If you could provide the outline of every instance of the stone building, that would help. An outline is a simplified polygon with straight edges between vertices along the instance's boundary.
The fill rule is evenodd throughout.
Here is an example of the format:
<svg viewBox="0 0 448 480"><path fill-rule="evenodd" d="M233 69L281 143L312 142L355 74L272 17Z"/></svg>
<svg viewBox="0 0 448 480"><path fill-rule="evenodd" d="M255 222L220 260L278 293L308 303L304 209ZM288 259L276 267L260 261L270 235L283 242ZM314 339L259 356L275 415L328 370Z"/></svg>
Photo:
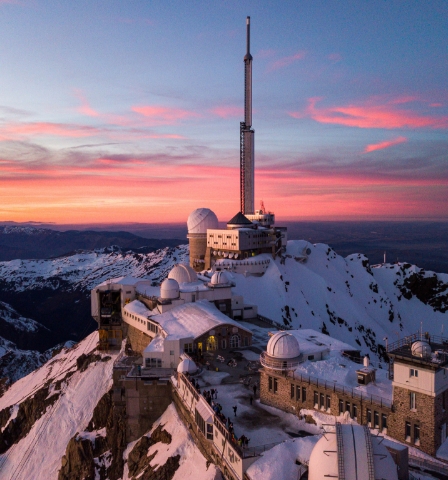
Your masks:
<svg viewBox="0 0 448 480"><path fill-rule="evenodd" d="M367 361L362 369L359 364L360 358L355 349L326 335L310 330L277 332L269 339L266 352L262 353L260 360L263 367L260 372L260 400L264 403L298 415L301 410L315 410L334 416L344 415L379 432L411 445L433 456L446 438L448 390L448 376L446 369L448 354L444 341L431 336L422 341L417 333L389 346L388 351L392 364L391 369L392 382L384 369L376 372Z"/></svg>

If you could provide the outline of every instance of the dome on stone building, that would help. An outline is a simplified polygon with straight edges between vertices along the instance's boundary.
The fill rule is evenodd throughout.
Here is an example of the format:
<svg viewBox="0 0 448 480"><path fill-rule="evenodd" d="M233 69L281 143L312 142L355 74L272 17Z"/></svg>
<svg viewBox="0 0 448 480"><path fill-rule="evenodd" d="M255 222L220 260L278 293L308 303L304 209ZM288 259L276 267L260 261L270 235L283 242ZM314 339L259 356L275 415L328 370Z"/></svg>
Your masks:
<svg viewBox="0 0 448 480"><path fill-rule="evenodd" d="M270 339L267 346L267 354L271 357L275 359L292 359L298 357L300 354L300 349L299 344L296 338L291 334L285 331L281 331L273 335Z"/></svg>
<svg viewBox="0 0 448 480"><path fill-rule="evenodd" d="M187 221L188 233L191 234L205 234L208 229L215 229L219 228L218 220L214 212L207 208L198 208L192 212L189 216Z"/></svg>
<svg viewBox="0 0 448 480"><path fill-rule="evenodd" d="M178 282L174 279L170 278L167 278L162 282L161 287L161 291L160 289L162 299L175 299L179 297L179 286Z"/></svg>
<svg viewBox="0 0 448 480"><path fill-rule="evenodd" d="M173 268L168 275L168 278L176 280L178 284L196 282L198 279L197 275L193 268L188 265L182 264L176 264Z"/></svg>
<svg viewBox="0 0 448 480"><path fill-rule="evenodd" d="M198 369L197 366L193 360L186 358L180 362L177 368L177 372L185 374L185 373L192 374L196 373Z"/></svg>
<svg viewBox="0 0 448 480"><path fill-rule="evenodd" d="M325 480L330 477L352 479L382 478L392 480L398 480L397 468L390 454L382 442L382 437L372 436L367 426L336 424L336 433L332 432L322 437L316 444L311 452L308 469L309 473L308 480ZM343 450L339 447L343 445Z"/></svg>
<svg viewBox="0 0 448 480"><path fill-rule="evenodd" d="M215 286L220 285L225 286L223 285L227 285L231 283L231 279L230 281L229 276L225 271L216 271L212 276L210 282L210 284Z"/></svg>

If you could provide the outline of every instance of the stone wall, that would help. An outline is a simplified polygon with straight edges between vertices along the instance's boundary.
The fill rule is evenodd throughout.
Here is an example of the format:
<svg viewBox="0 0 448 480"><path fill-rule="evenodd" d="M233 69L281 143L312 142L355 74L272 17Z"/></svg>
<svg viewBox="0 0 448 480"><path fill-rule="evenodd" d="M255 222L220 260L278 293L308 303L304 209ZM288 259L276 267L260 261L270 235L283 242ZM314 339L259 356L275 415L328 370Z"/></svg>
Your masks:
<svg viewBox="0 0 448 480"><path fill-rule="evenodd" d="M441 444L442 424L448 422L448 411L443 409L443 393L435 397L416 392L416 410L410 410L410 390L395 386L393 391L394 399L394 414L389 423L389 435L403 442L408 442L413 446L433 456L435 456L437 450ZM420 442L416 444L414 428L415 424L420 427ZM406 422L410 423L410 437L406 439Z"/></svg>
<svg viewBox="0 0 448 480"><path fill-rule="evenodd" d="M132 349L134 352L142 354L144 349L148 346L152 339L150 336L142 332L136 328L131 325L127 324L127 337Z"/></svg>
<svg viewBox="0 0 448 480"><path fill-rule="evenodd" d="M340 407L345 412L349 409L350 417L355 418L358 423L362 425L368 423L368 410L370 410L371 426L374 427L375 413L376 412L380 431L386 427L383 423L383 414L386 418L387 428L392 414L391 409L368 400L354 397L349 392L343 393L319 384L319 385L285 376L280 373L260 369L260 399L262 403L299 415L301 409L313 409L334 416L340 416ZM315 403L315 391L317 395L317 407Z"/></svg>

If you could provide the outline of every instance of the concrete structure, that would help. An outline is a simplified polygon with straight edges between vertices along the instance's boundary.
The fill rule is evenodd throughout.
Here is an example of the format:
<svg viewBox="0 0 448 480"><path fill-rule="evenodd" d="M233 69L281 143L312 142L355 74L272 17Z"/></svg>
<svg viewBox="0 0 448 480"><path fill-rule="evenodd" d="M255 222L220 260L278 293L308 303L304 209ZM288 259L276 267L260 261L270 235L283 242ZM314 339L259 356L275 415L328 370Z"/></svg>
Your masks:
<svg viewBox="0 0 448 480"><path fill-rule="evenodd" d="M309 460L309 480L325 480L330 477L342 479L370 480L379 479L398 480L397 468L389 452L382 443L382 439L372 435L367 427L356 425L342 425L336 422L336 429L326 432L314 447Z"/></svg>
<svg viewBox="0 0 448 480"><path fill-rule="evenodd" d="M244 121L240 123L240 211L244 214L254 214L254 130L251 128L252 124L252 61L253 59L250 53L250 17L247 17L246 23L247 35L247 42L246 40L247 51L244 60L245 67L244 84Z"/></svg>

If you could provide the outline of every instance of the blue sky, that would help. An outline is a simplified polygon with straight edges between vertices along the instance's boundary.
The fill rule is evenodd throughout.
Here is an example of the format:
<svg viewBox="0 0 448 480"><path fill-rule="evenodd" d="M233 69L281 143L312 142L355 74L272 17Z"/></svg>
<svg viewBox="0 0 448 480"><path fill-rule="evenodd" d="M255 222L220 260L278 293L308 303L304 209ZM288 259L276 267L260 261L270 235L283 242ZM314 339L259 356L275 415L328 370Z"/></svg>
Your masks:
<svg viewBox="0 0 448 480"><path fill-rule="evenodd" d="M206 205L225 220L239 208L239 123L242 119L243 93L243 58L245 51L245 17L251 15L251 50L253 57L253 126L256 132L256 202L262 201L282 219L446 219L448 215L447 194L448 96L447 87L447 2L351 1L216 2L174 1L0 1L0 201L0 220L98 223L102 221L183 221L192 209Z"/></svg>

